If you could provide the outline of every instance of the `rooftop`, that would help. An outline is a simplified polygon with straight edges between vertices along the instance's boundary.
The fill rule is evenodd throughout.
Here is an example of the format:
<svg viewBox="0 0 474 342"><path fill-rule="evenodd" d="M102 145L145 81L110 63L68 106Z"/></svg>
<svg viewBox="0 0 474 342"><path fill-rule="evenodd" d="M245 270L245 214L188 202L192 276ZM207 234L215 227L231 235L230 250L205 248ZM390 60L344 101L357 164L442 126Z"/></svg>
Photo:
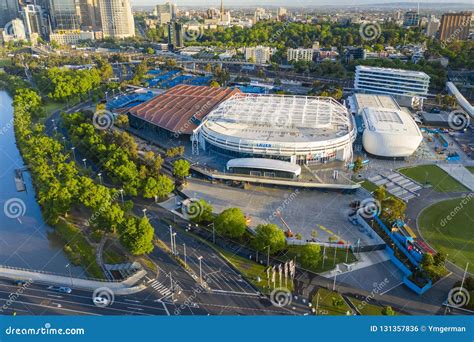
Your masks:
<svg viewBox="0 0 474 342"><path fill-rule="evenodd" d="M220 88L201 86L179 85L172 88L168 91L155 97L149 101L132 108L129 111L130 114L141 119L174 133L191 134L197 127L200 121L219 104L233 95L240 93L239 89Z"/></svg>
<svg viewBox="0 0 474 342"><path fill-rule="evenodd" d="M362 94L354 94L353 97L354 104L357 106L357 112L365 108L380 108L396 110L400 110L399 106L392 96L386 95Z"/></svg>
<svg viewBox="0 0 474 342"><path fill-rule="evenodd" d="M389 74L393 74L409 76L416 76L429 79L430 78L426 73L417 71L400 69L388 68L377 67L358 65L355 70L358 70L370 72L379 72Z"/></svg>
<svg viewBox="0 0 474 342"><path fill-rule="evenodd" d="M240 168L238 167L246 168L250 168L261 169L282 171L295 173L297 175L301 175L301 168L299 165L275 159L255 158L238 158L227 161L227 169L232 168Z"/></svg>
<svg viewBox="0 0 474 342"><path fill-rule="evenodd" d="M362 114L367 125L368 130L380 133L405 136L421 136L421 132L412 117L405 111L380 108L365 108Z"/></svg>

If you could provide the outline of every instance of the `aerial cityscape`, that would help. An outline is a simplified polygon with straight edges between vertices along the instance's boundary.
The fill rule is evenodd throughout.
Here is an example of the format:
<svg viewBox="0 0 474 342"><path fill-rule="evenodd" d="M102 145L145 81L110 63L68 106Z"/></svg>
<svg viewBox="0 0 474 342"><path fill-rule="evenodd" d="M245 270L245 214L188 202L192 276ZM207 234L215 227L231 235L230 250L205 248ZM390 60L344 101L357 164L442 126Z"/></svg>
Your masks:
<svg viewBox="0 0 474 342"><path fill-rule="evenodd" d="M364 316L398 319L443 316L445 326L410 326L410 333L466 334L459 320L474 315L474 18L472 1L368 1L355 4L348 1L2 0L0 4L0 327L2 319L20 319L23 316L134 316L134 318L178 316L308 316L318 321L322 316L352 316L355 323ZM372 320L371 333L399 332ZM6 327L2 333L10 338L21 333ZM457 334L458 341L474 339Z"/></svg>

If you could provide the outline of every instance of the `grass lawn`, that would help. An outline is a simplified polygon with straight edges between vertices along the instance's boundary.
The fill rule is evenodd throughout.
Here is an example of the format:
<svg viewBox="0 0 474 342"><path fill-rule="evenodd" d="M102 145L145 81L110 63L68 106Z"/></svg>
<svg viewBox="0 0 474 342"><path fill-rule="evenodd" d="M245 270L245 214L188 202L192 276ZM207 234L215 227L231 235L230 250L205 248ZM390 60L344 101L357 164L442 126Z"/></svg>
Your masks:
<svg viewBox="0 0 474 342"><path fill-rule="evenodd" d="M372 316L382 316L383 314L382 312L384 308L383 307L364 302L354 298L350 298L350 300L359 311L361 315Z"/></svg>
<svg viewBox="0 0 474 342"><path fill-rule="evenodd" d="M437 250L442 250L448 254L448 259L463 269L468 261L470 264L469 271L474 273L474 229L474 197L461 198L444 201L433 205L422 211L419 218L418 225L424 239Z"/></svg>
<svg viewBox="0 0 474 342"><path fill-rule="evenodd" d="M424 165L410 168L405 168L397 170L403 174L412 179L422 184L428 183L438 192L465 192L470 190L453 178L447 173L436 165Z"/></svg>
<svg viewBox="0 0 474 342"><path fill-rule="evenodd" d="M96 262L96 253L95 249L86 239L79 228L70 223L62 219L55 225L55 233L62 241L66 243L63 248L72 263L83 267L89 276L94 278L103 279L104 277L101 269Z"/></svg>
<svg viewBox="0 0 474 342"><path fill-rule="evenodd" d="M225 259L237 269L243 276L245 278L255 286L263 293L266 294L270 293L273 289L271 281L271 271L270 274L270 289L268 286L268 282L266 270L266 266L257 263L234 254L215 246L208 244L214 249ZM293 285L291 280L289 280L286 287L291 291L293 290ZM276 287L278 287L278 277L277 275L276 283ZM284 280L283 281L282 287L285 287Z"/></svg>
<svg viewBox="0 0 474 342"><path fill-rule="evenodd" d="M347 251L347 249L343 248L326 248L325 250L326 258L323 266L322 259L316 268L310 269L310 271L317 273L323 273L334 269L336 264L342 263L346 262L346 256L347 258L347 263L351 263L357 260L351 250ZM299 250L302 246L289 246L285 256L290 260L296 258L299 262ZM323 247L321 247L321 253L323 253ZM335 260L334 258L334 254L336 254Z"/></svg>
<svg viewBox="0 0 474 342"><path fill-rule="evenodd" d="M12 65L12 61L9 59L0 59L0 68L7 66L8 66Z"/></svg>
<svg viewBox="0 0 474 342"><path fill-rule="evenodd" d="M339 315L347 315L348 311L352 316L352 310L344 300L340 294L323 288L320 288L313 298L312 303L314 309L316 309L316 315L328 315L332 316ZM335 306L335 301L339 301L340 305Z"/></svg>
<svg viewBox="0 0 474 342"><path fill-rule="evenodd" d="M466 170L467 168L470 172L474 174L474 166L466 166Z"/></svg>
<svg viewBox="0 0 474 342"><path fill-rule="evenodd" d="M375 184L367 180L365 180L361 183L360 183L362 187L366 189L368 191L372 193L373 192L378 188Z"/></svg>

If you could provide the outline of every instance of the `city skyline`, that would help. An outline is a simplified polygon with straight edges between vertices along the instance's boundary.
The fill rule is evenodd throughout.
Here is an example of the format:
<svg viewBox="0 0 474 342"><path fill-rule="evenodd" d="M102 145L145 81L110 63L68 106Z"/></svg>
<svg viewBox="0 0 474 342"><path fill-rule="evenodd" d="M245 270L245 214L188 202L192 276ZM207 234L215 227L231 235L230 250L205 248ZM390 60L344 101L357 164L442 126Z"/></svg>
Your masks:
<svg viewBox="0 0 474 342"><path fill-rule="evenodd" d="M276 7L280 6L295 7L305 7L309 6L313 7L322 6L354 6L353 2L346 0L320 0L316 1L312 0L295 0L297 1L283 0L272 1L266 0L228 0L223 2L225 6L236 6L240 7L251 6L267 6ZM390 0L365 0L357 4L359 6L384 4L382 5L393 4L412 4L416 6L418 3L423 4L439 3L447 5L446 1L440 0L406 0L402 1ZM203 6L216 7L220 6L220 0L181 0L179 1L171 1L180 6ZM132 6L153 6L167 2L167 0L131 0ZM470 5L470 1L460 0L453 2L453 5L460 4Z"/></svg>

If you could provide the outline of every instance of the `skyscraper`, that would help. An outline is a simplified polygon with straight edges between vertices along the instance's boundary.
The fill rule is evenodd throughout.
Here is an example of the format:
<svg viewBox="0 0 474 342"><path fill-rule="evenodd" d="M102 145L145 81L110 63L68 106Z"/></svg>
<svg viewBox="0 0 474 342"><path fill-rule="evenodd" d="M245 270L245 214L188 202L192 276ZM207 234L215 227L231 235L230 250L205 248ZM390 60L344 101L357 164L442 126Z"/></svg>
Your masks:
<svg viewBox="0 0 474 342"><path fill-rule="evenodd" d="M19 17L19 5L18 0L1 0L0 3L0 28L2 28L8 23L14 19Z"/></svg>
<svg viewBox="0 0 474 342"><path fill-rule="evenodd" d="M80 17L80 23L81 27L85 27L89 29L97 30L101 29L101 20L100 9L98 0L78 0Z"/></svg>
<svg viewBox="0 0 474 342"><path fill-rule="evenodd" d="M414 27L419 26L420 20L420 16L418 12L413 11L409 11L404 14L404 19L403 26L408 27Z"/></svg>
<svg viewBox="0 0 474 342"><path fill-rule="evenodd" d="M451 13L443 14L440 25L439 32L439 39L442 41L468 40L470 28L472 17L472 13L468 12L462 12L460 13Z"/></svg>
<svg viewBox="0 0 474 342"><path fill-rule="evenodd" d="M26 34L29 40L35 41L39 37L45 38L48 34L48 26L45 20L45 14L40 6L32 5L27 5L23 7L23 8L21 13L25 27Z"/></svg>
<svg viewBox="0 0 474 342"><path fill-rule="evenodd" d="M80 25L80 21L79 8L75 0L50 0L49 6L49 10L51 18L52 26L53 30L72 30L79 29Z"/></svg>
<svg viewBox="0 0 474 342"><path fill-rule="evenodd" d="M121 38L119 39L135 36L135 25L131 7L130 0L99 0L99 5L100 9L103 33L104 37Z"/></svg>
<svg viewBox="0 0 474 342"><path fill-rule="evenodd" d="M154 10L154 15L156 15L158 19L159 24L161 25L165 25L169 23L176 18L177 11L176 6L176 5L170 2L166 2L166 3L161 5L157 5Z"/></svg>
<svg viewBox="0 0 474 342"><path fill-rule="evenodd" d="M184 33L182 24L181 24L177 22L173 21L168 24L168 41L169 49L173 51L177 49L185 47L184 46Z"/></svg>

